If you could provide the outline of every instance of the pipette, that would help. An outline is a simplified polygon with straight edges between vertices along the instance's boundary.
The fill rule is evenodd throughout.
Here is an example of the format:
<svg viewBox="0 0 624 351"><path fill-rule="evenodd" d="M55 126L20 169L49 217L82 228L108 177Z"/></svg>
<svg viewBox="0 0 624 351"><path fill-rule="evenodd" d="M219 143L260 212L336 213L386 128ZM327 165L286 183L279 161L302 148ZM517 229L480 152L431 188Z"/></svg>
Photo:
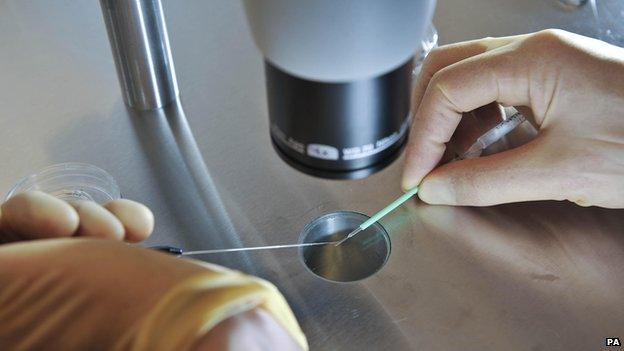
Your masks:
<svg viewBox="0 0 624 351"><path fill-rule="evenodd" d="M172 246L159 246L149 247L152 249L165 252L179 256L186 256L195 255L210 254L247 251L273 249L293 248L302 247L322 245L333 244L337 241L329 241L327 242L322 242L306 243L296 244L274 245L267 246L247 247L238 248L220 249L201 250L191 251L185 251L180 248Z"/></svg>
<svg viewBox="0 0 624 351"><path fill-rule="evenodd" d="M390 204L375 214L367 220L358 226L355 230L351 231L348 235L339 241L335 242L334 245L337 246L361 232L365 230L370 226L395 209L405 202L417 193L419 188L416 186L405 193Z"/></svg>
<svg viewBox="0 0 624 351"><path fill-rule="evenodd" d="M513 108L506 108L505 110L510 112L511 115L481 136L462 154L457 159L465 159L479 157L483 151L483 150L502 138L525 121L527 120L523 115Z"/></svg>

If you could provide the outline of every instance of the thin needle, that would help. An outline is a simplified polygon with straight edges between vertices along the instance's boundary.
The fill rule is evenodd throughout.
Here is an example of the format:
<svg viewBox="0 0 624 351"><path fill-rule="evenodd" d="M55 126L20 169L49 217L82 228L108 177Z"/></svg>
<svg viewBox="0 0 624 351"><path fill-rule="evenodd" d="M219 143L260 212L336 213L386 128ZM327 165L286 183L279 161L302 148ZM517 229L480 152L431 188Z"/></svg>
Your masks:
<svg viewBox="0 0 624 351"><path fill-rule="evenodd" d="M247 251L257 250L276 249L302 247L322 245L333 244L336 242L332 241L330 242L325 242L305 243L299 244L277 245L268 246L252 247L235 248L225 249L219 249L205 250L189 251L183 252L179 255L185 256L192 255L209 254L230 252Z"/></svg>
<svg viewBox="0 0 624 351"><path fill-rule="evenodd" d="M336 246L340 245L346 241L347 240L359 233L359 232L363 230L360 225L360 227L359 227L352 231L345 237L339 241L334 244L334 246Z"/></svg>
<svg viewBox="0 0 624 351"><path fill-rule="evenodd" d="M200 250L194 251L184 251L179 248L167 246L151 247L154 249L182 256L209 254L232 252L247 251L271 249L277 249L325 245L332 244L337 246L356 235L367 228L398 207L418 192L419 187L414 187L395 200L390 204L375 214L357 228L351 232L345 237L338 241L332 241L309 243L296 244L278 245L254 247L250 247L223 249Z"/></svg>
<svg viewBox="0 0 624 351"><path fill-rule="evenodd" d="M367 228L398 207L418 192L419 188L416 186L405 193L390 204L375 214L357 228L351 232L344 238L333 245L337 246L341 244Z"/></svg>

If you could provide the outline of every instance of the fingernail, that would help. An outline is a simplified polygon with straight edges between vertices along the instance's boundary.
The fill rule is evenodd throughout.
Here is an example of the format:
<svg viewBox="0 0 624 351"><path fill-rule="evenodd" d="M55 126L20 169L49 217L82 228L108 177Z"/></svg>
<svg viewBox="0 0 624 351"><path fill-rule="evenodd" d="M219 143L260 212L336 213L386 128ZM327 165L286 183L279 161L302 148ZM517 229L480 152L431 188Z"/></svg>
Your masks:
<svg viewBox="0 0 624 351"><path fill-rule="evenodd" d="M419 194L420 199L427 203L431 204L442 205L452 205L456 203L456 195L454 191L452 186L447 182L441 180L433 179L425 179L421 184Z"/></svg>

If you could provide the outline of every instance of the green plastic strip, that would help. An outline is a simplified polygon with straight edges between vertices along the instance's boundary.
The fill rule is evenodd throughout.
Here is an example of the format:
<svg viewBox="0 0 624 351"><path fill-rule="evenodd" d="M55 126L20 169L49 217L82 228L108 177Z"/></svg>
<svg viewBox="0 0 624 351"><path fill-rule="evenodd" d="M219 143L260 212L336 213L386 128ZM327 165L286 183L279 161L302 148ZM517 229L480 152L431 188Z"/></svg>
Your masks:
<svg viewBox="0 0 624 351"><path fill-rule="evenodd" d="M362 230L364 230L398 207L409 199L413 196L418 192L419 188L420 187L416 186L405 193L390 204L375 214L369 219L360 225L359 228Z"/></svg>

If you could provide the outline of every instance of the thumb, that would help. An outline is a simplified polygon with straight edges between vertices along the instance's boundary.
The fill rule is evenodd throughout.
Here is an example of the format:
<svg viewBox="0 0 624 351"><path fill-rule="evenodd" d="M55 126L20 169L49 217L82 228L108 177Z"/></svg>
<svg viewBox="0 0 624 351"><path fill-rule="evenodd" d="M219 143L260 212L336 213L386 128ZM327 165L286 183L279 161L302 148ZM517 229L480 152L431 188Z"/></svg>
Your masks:
<svg viewBox="0 0 624 351"><path fill-rule="evenodd" d="M565 200L566 189L565 174L558 174L555 167L557 160L556 156L546 151L539 137L529 143L514 149L492 155L459 161L447 164L437 168L424 178L420 186L419 197L425 202L430 204L484 206L515 202L542 200Z"/></svg>

